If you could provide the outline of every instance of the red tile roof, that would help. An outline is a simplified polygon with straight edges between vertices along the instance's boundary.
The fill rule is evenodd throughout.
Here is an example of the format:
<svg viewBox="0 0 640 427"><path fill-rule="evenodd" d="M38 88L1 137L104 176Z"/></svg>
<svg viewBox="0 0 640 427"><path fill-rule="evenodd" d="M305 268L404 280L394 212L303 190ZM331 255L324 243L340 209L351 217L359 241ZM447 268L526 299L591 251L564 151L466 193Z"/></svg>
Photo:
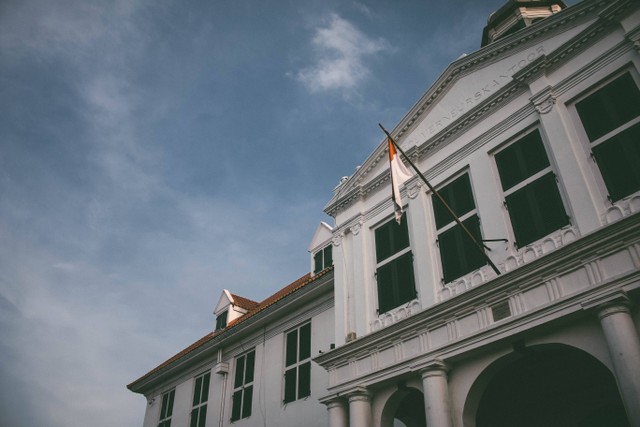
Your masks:
<svg viewBox="0 0 640 427"><path fill-rule="evenodd" d="M259 303L236 295L232 294L235 304L249 310L246 314L232 321L230 321L226 328L211 332L164 362L127 386L131 391L136 384L190 353L213 339L222 333L234 327L274 304L298 290L312 283L317 279L332 271L334 267L330 267L313 276L308 273L265 299Z"/></svg>
<svg viewBox="0 0 640 427"><path fill-rule="evenodd" d="M231 294L232 297L235 305L239 307L250 311L251 310L255 308L259 305L259 303L255 301L239 296L240 295Z"/></svg>

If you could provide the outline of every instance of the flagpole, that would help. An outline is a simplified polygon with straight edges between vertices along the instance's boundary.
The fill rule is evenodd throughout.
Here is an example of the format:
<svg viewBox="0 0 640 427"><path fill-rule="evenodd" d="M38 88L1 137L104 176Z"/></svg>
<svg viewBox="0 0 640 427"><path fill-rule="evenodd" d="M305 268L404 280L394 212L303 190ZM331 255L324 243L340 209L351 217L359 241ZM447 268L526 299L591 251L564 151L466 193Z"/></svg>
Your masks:
<svg viewBox="0 0 640 427"><path fill-rule="evenodd" d="M379 123L379 126L387 136L396 149L399 151L413 169L427 186L432 193L436 195L439 200L445 207L452 216L457 224L461 227L466 234L480 251L485 259L497 275L501 274L496 266L485 252L484 250L485 246L479 243L465 225L461 222L457 216L439 193L429 182L408 157L395 141L387 130Z"/></svg>

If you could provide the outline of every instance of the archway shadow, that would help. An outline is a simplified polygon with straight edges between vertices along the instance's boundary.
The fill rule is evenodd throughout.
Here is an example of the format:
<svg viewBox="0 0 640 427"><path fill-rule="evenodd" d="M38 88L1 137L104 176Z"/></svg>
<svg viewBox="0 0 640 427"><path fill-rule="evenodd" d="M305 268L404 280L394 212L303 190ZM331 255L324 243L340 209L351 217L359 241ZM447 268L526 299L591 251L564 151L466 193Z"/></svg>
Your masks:
<svg viewBox="0 0 640 427"><path fill-rule="evenodd" d="M595 358L584 351L562 344L546 344L522 348L495 361L481 373L472 386L466 400L463 415L464 427L557 427L629 427L614 377L608 368Z"/></svg>

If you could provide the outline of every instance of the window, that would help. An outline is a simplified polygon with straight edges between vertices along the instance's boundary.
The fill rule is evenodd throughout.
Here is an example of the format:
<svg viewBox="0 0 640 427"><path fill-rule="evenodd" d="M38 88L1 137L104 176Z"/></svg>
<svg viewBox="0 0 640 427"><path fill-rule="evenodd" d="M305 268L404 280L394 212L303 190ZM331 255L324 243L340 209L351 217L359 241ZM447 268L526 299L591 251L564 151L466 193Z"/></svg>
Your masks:
<svg viewBox="0 0 640 427"><path fill-rule="evenodd" d="M249 352L236 358L236 362L234 384L234 390L232 398L232 411L231 420L235 421L240 419L249 417L251 414L254 374L255 354L255 349Z"/></svg>
<svg viewBox="0 0 640 427"><path fill-rule="evenodd" d="M314 274L315 274L332 265L333 264L332 255L332 245L328 245L314 254Z"/></svg>
<svg viewBox="0 0 640 427"><path fill-rule="evenodd" d="M375 230L376 256L377 267L376 272L378 295L378 313L382 314L411 300L416 297L413 266L413 258L410 248L406 215L403 215L399 225L394 218Z"/></svg>
<svg viewBox="0 0 640 427"><path fill-rule="evenodd" d="M566 213L556 181L556 177L551 168L539 131L535 130L496 154L495 158L505 198L505 205L508 211L515 237L515 246L522 247L535 241L564 226L569 224L569 218Z"/></svg>
<svg viewBox="0 0 640 427"><path fill-rule="evenodd" d="M284 403L287 403L310 396L311 352L311 323L306 324L286 334L285 362L284 387Z"/></svg>
<svg viewBox="0 0 640 427"><path fill-rule="evenodd" d="M225 311L219 314L216 318L216 330L223 329L226 327L227 323L228 314L228 310L225 310Z"/></svg>
<svg viewBox="0 0 640 427"><path fill-rule="evenodd" d="M438 232L438 243L443 271L443 281L447 283L481 267L487 263L484 255L459 224L455 220L449 211L437 196L432 196L436 227ZM462 223L474 237L478 243L482 244L479 219L473 197L469 175L465 173L438 191L440 195Z"/></svg>
<svg viewBox="0 0 640 427"><path fill-rule="evenodd" d="M210 373L207 373L200 376L196 377L194 387L193 403L192 406L190 427L204 427L206 421L207 405L210 380Z"/></svg>
<svg viewBox="0 0 640 427"><path fill-rule="evenodd" d="M629 73L625 73L576 104L576 109L581 120L588 138L591 144L592 155L600 170L611 201L615 202L635 192L640 190L640 134L640 90Z"/></svg>
<svg viewBox="0 0 640 427"><path fill-rule="evenodd" d="M175 395L175 389L167 392L162 395L162 402L159 422L158 427L171 427L171 420L173 408L174 399Z"/></svg>

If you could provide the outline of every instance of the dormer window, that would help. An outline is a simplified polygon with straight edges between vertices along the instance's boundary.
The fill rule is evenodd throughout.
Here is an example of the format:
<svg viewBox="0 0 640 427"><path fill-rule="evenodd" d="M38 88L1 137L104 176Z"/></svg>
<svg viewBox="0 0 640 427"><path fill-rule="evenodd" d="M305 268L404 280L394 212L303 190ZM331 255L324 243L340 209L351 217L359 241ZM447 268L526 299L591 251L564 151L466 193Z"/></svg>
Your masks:
<svg viewBox="0 0 640 427"><path fill-rule="evenodd" d="M320 250L314 254L314 269L313 273L315 274L332 265L333 265L332 252L332 246L328 245Z"/></svg>
<svg viewBox="0 0 640 427"><path fill-rule="evenodd" d="M228 312L229 311L225 310L216 317L216 330L224 329L225 328L227 324Z"/></svg>

